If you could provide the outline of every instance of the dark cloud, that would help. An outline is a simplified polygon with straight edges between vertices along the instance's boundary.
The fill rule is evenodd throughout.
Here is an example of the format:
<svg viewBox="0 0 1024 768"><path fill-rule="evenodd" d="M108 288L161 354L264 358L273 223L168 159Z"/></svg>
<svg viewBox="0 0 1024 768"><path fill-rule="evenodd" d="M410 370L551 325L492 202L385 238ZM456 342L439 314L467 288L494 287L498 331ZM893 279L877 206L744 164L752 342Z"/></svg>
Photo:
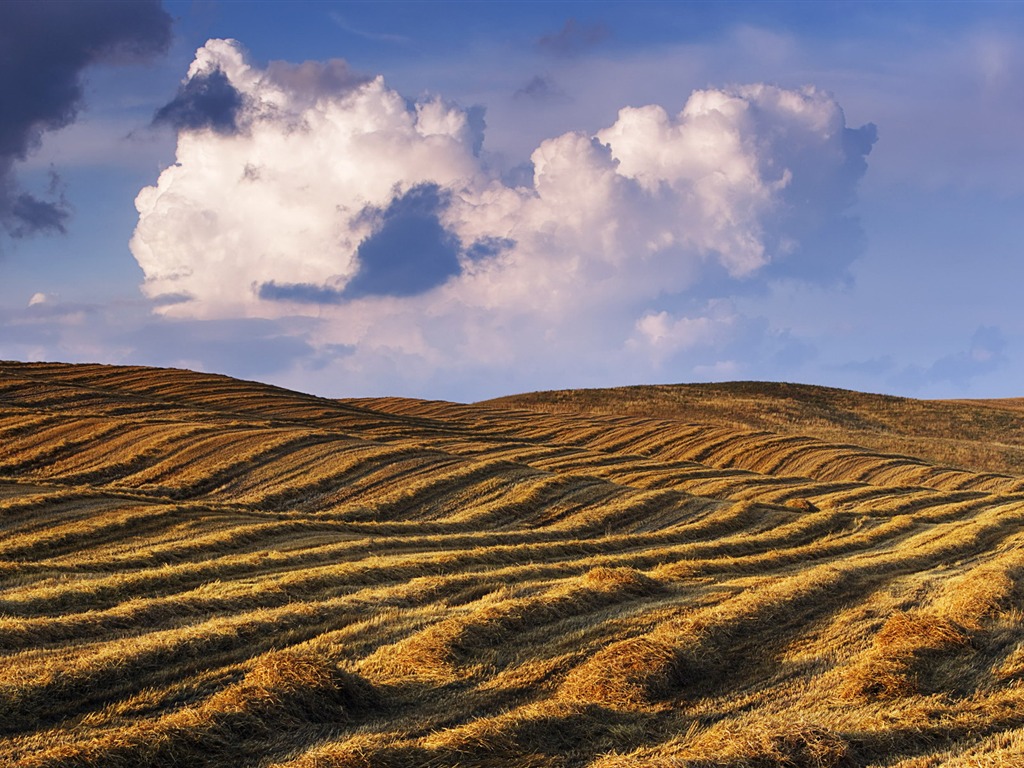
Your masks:
<svg viewBox="0 0 1024 768"><path fill-rule="evenodd" d="M472 134L472 149L474 156L479 156L482 149L486 131L485 108L481 105L473 105L466 110L466 114L467 122Z"/></svg>
<svg viewBox="0 0 1024 768"><path fill-rule="evenodd" d="M344 292L330 287L306 283L279 283L275 281L270 281L259 285L257 292L260 299L272 301L284 301L314 304L337 304L343 300Z"/></svg>
<svg viewBox="0 0 1024 768"><path fill-rule="evenodd" d="M371 246L368 252L374 263L375 276L361 284L353 280L354 288L341 289L309 283L286 283L271 281L258 285L257 294L261 300L293 302L307 304L339 304L352 297L363 295L408 295L421 292L441 283L445 278L458 272L457 241L446 234L436 220L436 213L430 213L432 204L419 199L409 202L407 194L400 205L408 206L395 217L394 204L387 209L393 216L389 224L391 231ZM462 252L465 257L474 261L494 257L514 247L516 241L504 238L487 237L474 242ZM423 192L414 190L415 196L423 196ZM378 250L396 248L397 252ZM366 273L365 261L360 275ZM437 194L435 189L428 194ZM416 272L425 267L426 271Z"/></svg>
<svg viewBox="0 0 1024 768"><path fill-rule="evenodd" d="M439 285L460 272L458 239L444 228L438 217L448 203L447 194L435 184L420 184L394 200L383 213L369 212L380 218L375 234L363 241L357 252L360 270L346 288L345 295L351 297L375 295L408 296L419 294Z"/></svg>
<svg viewBox="0 0 1024 768"><path fill-rule="evenodd" d="M43 133L64 127L75 120L83 98L81 75L84 68L95 63L132 63L166 51L171 39L171 18L156 0L111 1L59 0L3 0L0 4L0 184L0 228L18 238L38 232L62 232L69 212L63 199L44 201L19 188L12 167L39 146Z"/></svg>
<svg viewBox="0 0 1024 768"><path fill-rule="evenodd" d="M229 135L238 132L237 116L243 104L243 98L220 68L207 73L197 74L180 87L174 99L157 111L153 119L153 125L167 125L179 130L200 130L208 128L222 134Z"/></svg>
<svg viewBox="0 0 1024 768"><path fill-rule="evenodd" d="M538 47L544 52L558 56L576 56L602 42L609 37L609 28L602 23L586 24L577 23L575 19L569 18L558 32L541 37L538 41Z"/></svg>
<svg viewBox="0 0 1024 768"><path fill-rule="evenodd" d="M868 123L856 129L844 128L843 135L843 146L846 156L848 174L855 179L859 179L867 171L867 163L865 159L878 139L877 125Z"/></svg>
<svg viewBox="0 0 1024 768"><path fill-rule="evenodd" d="M150 298L153 304L159 307L185 303L194 300L194 296L187 293L165 293Z"/></svg>
<svg viewBox="0 0 1024 768"><path fill-rule="evenodd" d="M43 201L27 193L21 192L9 196L2 204L8 205L9 220L3 223L11 237L20 238L39 232L52 232L66 234L65 220L68 216L68 204L62 193L56 202Z"/></svg>
<svg viewBox="0 0 1024 768"><path fill-rule="evenodd" d="M465 251L465 255L472 260L478 260L496 256L515 247L516 241L508 238L488 237L479 240L471 244Z"/></svg>
<svg viewBox="0 0 1024 768"><path fill-rule="evenodd" d="M225 135L236 134L239 129L239 116L245 104L245 98L233 85L222 69L216 68L193 75L185 82L171 101L156 112L152 125L166 125L178 130L192 131L210 129ZM285 90L296 104L312 107L320 99L326 96L335 97L350 91L370 81L372 77L355 71L342 59L333 59L325 61L308 61L298 64L281 61L269 62L265 72L265 78ZM247 166L246 178L253 179Z"/></svg>
<svg viewBox="0 0 1024 768"><path fill-rule="evenodd" d="M536 75L514 93L514 98L518 100L528 100L545 103L563 103L569 100L567 96L548 75Z"/></svg>
<svg viewBox="0 0 1024 768"><path fill-rule="evenodd" d="M223 70L218 68L194 75L181 86L173 99L157 111L152 121L154 126L166 125L178 130L192 131L210 129L224 135L236 134L239 129L238 118L246 102L243 95L234 87ZM296 102L312 106L325 95L336 96L352 90L370 81L372 77L353 71L343 59L332 59L324 62L308 61L298 64L281 61L269 62L266 71L266 78L286 90ZM246 178L251 180L257 177L259 170L246 167Z"/></svg>

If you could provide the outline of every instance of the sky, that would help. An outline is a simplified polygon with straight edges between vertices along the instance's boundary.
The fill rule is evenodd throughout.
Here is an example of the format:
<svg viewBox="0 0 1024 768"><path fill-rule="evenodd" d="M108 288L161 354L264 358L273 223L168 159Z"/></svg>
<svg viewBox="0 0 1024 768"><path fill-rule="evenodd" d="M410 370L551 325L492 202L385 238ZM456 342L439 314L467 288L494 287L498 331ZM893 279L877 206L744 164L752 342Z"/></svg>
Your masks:
<svg viewBox="0 0 1024 768"><path fill-rule="evenodd" d="M1024 4L1012 2L287 2L7 2L0 3L0 359L172 366L233 375L330 397L395 395L466 401L541 389L731 380L790 381L925 398L1024 397Z"/></svg>

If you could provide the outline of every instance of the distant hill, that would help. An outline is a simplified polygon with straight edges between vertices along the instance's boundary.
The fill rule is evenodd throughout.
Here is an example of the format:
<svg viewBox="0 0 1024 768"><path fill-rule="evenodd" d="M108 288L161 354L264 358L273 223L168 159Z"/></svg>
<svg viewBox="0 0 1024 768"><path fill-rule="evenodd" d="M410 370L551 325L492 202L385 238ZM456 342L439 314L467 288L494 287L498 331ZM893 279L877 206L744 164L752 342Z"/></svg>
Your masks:
<svg viewBox="0 0 1024 768"><path fill-rule="evenodd" d="M0 362L0 766L253 766L283 768L465 766L720 768L913 768L1024 765L1024 409L1018 401L927 402L788 384L738 383L535 393L472 405L394 398L330 400L216 375L149 368Z"/></svg>
<svg viewBox="0 0 1024 768"><path fill-rule="evenodd" d="M783 434L802 434L833 442L849 442L884 452L905 454L976 471L1024 473L1024 399L937 401L869 394L818 386L765 382L731 382L727 383L639 386L604 389L550 391L511 396L489 401L492 405L545 411L627 415L732 425L743 429L766 430Z"/></svg>

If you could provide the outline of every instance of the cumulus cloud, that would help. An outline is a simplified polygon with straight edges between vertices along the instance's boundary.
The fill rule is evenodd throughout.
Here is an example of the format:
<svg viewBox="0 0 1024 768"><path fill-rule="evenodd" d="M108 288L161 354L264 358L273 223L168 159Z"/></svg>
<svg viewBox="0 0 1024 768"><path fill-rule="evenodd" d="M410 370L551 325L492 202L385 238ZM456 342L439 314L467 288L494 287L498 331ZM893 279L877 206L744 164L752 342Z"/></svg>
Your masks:
<svg viewBox="0 0 1024 768"><path fill-rule="evenodd" d="M83 98L81 74L85 67L98 63L127 63L150 57L167 49L171 35L171 19L157 0L76 2L71 0L55 0L43 3L27 0L7 0L0 4L0 49L3 53L3 65L0 69L0 102L3 106L3 118L0 122L0 228L16 239L39 232L64 232L69 212L55 179L48 192L49 199L42 199L21 188L14 173L15 166L39 146L43 133L64 127L75 120Z"/></svg>
<svg viewBox="0 0 1024 768"><path fill-rule="evenodd" d="M431 96L409 102L377 78L355 76L341 63L254 67L237 41L212 40L199 50L180 92L165 112L200 115L202 119L170 120L178 130L177 162L138 195L139 222L130 246L145 275L144 291L166 317L201 319L309 317L305 340L313 349L345 349L344 375L397 370L426 379L436 371L606 370L623 364L652 365L738 326L727 303L717 302L709 286L739 285L787 274L825 283L844 273L855 251L823 244L840 229L846 238L858 228L848 210L875 136L873 125L850 129L834 97L810 87L792 90L761 84L695 91L675 115L659 105L624 108L612 124L594 133L571 132L542 141L530 157L532 176L515 185L501 179L482 155L483 114ZM209 115L189 94L201 94L215 75L232 102L231 123L202 118Z"/></svg>
<svg viewBox="0 0 1024 768"><path fill-rule="evenodd" d="M635 348L647 348L653 360L660 363L683 351L699 345L713 345L719 347L730 341L740 321L731 303L726 300L714 300L694 316L676 316L664 310L657 312L649 311L635 322L636 333L628 343Z"/></svg>
<svg viewBox="0 0 1024 768"><path fill-rule="evenodd" d="M476 173L474 125L468 113L434 99L410 109L404 99L377 79L340 76L336 64L315 72L308 64L290 68L282 63L261 71L251 66L234 41L212 41L199 51L183 90L194 80L221 72L243 103L235 130L224 132L202 122L197 126L180 125L176 165L164 171L157 186L142 190L136 202L141 215L131 249L146 274L145 292L153 298L168 294L191 297L192 301L165 305L168 313L203 316L260 315L261 286L272 284L310 285L334 291L343 289L360 271L358 252L363 243L400 217L390 206L421 183L447 189ZM280 297L270 289L263 297L271 301Z"/></svg>

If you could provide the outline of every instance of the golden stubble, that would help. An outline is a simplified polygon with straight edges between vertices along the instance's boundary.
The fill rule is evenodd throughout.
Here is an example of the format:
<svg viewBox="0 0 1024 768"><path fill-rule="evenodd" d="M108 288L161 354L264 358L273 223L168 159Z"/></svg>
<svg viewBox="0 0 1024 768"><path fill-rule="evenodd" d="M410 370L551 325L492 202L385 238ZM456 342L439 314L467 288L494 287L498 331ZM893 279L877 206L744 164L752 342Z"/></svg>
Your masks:
<svg viewBox="0 0 1024 768"><path fill-rule="evenodd" d="M331 401L219 376L140 368L0 362L0 766L465 766L779 768L1014 766L1024 764L1024 530L1024 410L1016 401L931 403L788 385L744 384L542 393L477 406L393 398Z"/></svg>

